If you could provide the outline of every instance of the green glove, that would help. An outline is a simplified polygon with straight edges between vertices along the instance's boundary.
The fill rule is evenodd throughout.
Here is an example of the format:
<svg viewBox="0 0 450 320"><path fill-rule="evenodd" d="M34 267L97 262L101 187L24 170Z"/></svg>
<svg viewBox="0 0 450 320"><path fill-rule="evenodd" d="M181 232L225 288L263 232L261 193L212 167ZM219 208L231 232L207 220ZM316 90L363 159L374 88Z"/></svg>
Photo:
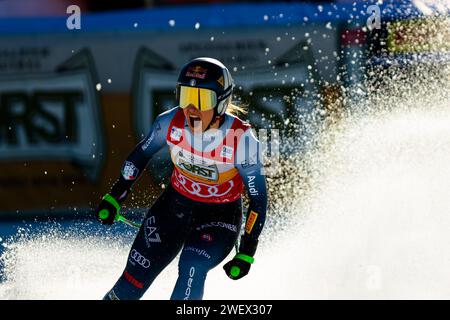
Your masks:
<svg viewBox="0 0 450 320"><path fill-rule="evenodd" d="M96 209L95 212L98 219L102 224L112 225L120 211L120 205L114 197L109 194L106 194Z"/></svg>
<svg viewBox="0 0 450 320"><path fill-rule="evenodd" d="M254 261L254 258L248 255L242 254L243 253L238 253L233 259L224 265L224 269L228 277L234 280L237 280L247 275L250 269L251 265Z"/></svg>

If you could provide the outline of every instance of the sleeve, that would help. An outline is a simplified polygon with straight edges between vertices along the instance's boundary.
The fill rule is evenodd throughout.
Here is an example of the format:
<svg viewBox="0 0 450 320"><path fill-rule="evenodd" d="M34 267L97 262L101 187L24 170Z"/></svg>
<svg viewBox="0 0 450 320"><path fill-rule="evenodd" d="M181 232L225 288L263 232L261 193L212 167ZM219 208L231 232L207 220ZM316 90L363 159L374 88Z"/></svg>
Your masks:
<svg viewBox="0 0 450 320"><path fill-rule="evenodd" d="M262 147L250 128L242 136L238 145L236 156L236 166L242 178L250 200L249 206L246 217L245 230L242 237L239 251L247 254L253 256L256 250L258 239L262 231L266 218L267 205L268 201L261 148Z"/></svg>
<svg viewBox="0 0 450 320"><path fill-rule="evenodd" d="M113 186L110 193L119 203L122 203L126 198L132 187L144 170L152 156L166 144L166 139L168 128L177 108L175 108L159 115L155 120L151 127L149 132L142 141L138 143L128 156L124 162L118 179Z"/></svg>

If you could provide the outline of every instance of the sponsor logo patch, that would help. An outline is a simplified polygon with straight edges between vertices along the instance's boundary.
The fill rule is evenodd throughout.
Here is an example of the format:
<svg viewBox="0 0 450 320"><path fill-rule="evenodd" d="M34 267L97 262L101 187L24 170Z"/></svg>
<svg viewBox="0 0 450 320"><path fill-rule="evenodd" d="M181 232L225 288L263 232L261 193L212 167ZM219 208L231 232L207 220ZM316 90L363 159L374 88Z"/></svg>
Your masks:
<svg viewBox="0 0 450 320"><path fill-rule="evenodd" d="M135 263L137 263L146 269L150 267L150 261L137 251L138 250L133 249L130 254L130 258L129 260L131 264L135 265Z"/></svg>
<svg viewBox="0 0 450 320"><path fill-rule="evenodd" d="M224 77L222 76L216 81L223 87L224 87Z"/></svg>
<svg viewBox="0 0 450 320"><path fill-rule="evenodd" d="M258 216L258 213L251 211L248 218L247 222L245 226L245 232L249 234L250 234L253 228L255 223Z"/></svg>
<svg viewBox="0 0 450 320"><path fill-rule="evenodd" d="M201 237L201 239L208 242L212 242L213 241L213 237L209 234L203 234Z"/></svg>
<svg viewBox="0 0 450 320"><path fill-rule="evenodd" d="M126 161L123 167L122 171L122 175L125 180L135 180L137 177L139 173L139 171L136 167L132 162Z"/></svg>
<svg viewBox="0 0 450 320"><path fill-rule="evenodd" d="M221 151L220 156L227 159L232 159L233 153L234 148L227 146L223 146Z"/></svg>
<svg viewBox="0 0 450 320"><path fill-rule="evenodd" d="M179 158L177 160L177 166L186 171L196 176L207 179L213 181L217 181L219 176L217 167L216 165L206 166L198 164L194 164L184 160L185 159Z"/></svg>
<svg viewBox="0 0 450 320"><path fill-rule="evenodd" d="M172 127L171 130L170 137L175 141L180 141L182 136L182 129L176 127Z"/></svg>
<svg viewBox="0 0 450 320"><path fill-rule="evenodd" d="M205 79L207 73L207 69L200 66L193 66L195 67L190 67L186 73L186 76L189 77L203 79Z"/></svg>

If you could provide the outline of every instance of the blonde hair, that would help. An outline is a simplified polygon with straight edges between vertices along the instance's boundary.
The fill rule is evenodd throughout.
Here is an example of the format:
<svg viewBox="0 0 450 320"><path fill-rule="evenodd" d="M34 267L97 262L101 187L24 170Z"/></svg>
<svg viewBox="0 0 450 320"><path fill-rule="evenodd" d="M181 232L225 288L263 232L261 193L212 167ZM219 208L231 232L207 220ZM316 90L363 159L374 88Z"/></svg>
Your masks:
<svg viewBox="0 0 450 320"><path fill-rule="evenodd" d="M246 115L248 112L247 106L245 105L241 105L239 106L231 102L230 102L227 107L226 112L231 114L237 116L240 114Z"/></svg>

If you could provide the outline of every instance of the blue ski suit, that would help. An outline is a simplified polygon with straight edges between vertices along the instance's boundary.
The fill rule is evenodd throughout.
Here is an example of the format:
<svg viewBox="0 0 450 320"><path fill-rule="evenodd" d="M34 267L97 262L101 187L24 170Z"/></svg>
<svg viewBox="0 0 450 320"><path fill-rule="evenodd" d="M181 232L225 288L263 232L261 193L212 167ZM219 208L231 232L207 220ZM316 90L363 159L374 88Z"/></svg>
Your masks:
<svg viewBox="0 0 450 320"><path fill-rule="evenodd" d="M247 124L233 115L226 113L218 129L210 129L200 135L192 133L184 117L182 109L176 107L159 115L154 122L148 134L134 149L124 162L119 178L113 186L110 193L120 204L125 200L133 185L145 168L152 156L164 146L168 146L174 166L171 182L148 211L132 245L124 271L111 290L105 295L104 299L140 299L161 271L181 252L179 263L179 275L170 299L185 300L203 299L205 281L208 271L220 264L230 253L239 237L242 221L242 192L245 186L250 201L246 216L245 227L240 243L240 251L253 257L266 218L267 202L266 182L263 170L260 144Z"/></svg>

